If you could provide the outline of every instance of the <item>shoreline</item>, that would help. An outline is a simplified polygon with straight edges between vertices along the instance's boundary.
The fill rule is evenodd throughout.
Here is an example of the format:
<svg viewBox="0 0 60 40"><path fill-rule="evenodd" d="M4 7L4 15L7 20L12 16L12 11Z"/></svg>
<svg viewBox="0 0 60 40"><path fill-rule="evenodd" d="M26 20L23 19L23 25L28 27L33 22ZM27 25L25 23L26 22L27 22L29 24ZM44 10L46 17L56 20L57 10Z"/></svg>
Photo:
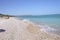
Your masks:
<svg viewBox="0 0 60 40"><path fill-rule="evenodd" d="M31 40L60 40L60 36L59 36L55 34L50 34L52 33L48 34L50 33L45 33L45 32L40 30L42 29L36 26L38 25L36 25L32 22L28 20L23 19L21 20L14 17L10 17L9 19L5 19L1 20L0 18L1 23L0 21L0 28L5 29L7 31L5 32L0 33L0 39L3 40L1 39L5 40L9 39L10 40L28 40L26 39ZM4 21L4 22L3 23L3 21Z"/></svg>
<svg viewBox="0 0 60 40"><path fill-rule="evenodd" d="M37 21L37 23L27 19L21 19L25 22L27 22L36 26L37 26L37 27L43 29L41 31L43 31L47 33L49 34L53 34L58 35L58 34L53 33L45 31L44 30L44 29L41 28L44 26L49 26L47 24L43 23L41 25L40 21L39 24ZM56 30L57 29L51 28L48 27L48 29L52 30ZM19 19L19 18L18 17L18 19ZM60 35L59 35L59 36L60 36Z"/></svg>
<svg viewBox="0 0 60 40"><path fill-rule="evenodd" d="M22 20L30 23L42 29L40 30L43 31L47 33L52 33L53 34L60 35L59 33L56 33L57 31L58 30L52 27L49 27L51 26L44 23L37 22L33 22L33 21L26 19L22 19Z"/></svg>

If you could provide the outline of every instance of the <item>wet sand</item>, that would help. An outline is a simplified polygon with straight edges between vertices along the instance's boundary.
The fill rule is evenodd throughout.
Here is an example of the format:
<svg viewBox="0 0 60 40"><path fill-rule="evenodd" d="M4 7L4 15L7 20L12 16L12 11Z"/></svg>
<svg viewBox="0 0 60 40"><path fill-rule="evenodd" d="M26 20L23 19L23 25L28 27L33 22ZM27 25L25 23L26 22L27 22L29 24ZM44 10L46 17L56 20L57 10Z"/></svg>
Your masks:
<svg viewBox="0 0 60 40"><path fill-rule="evenodd" d="M8 19L0 19L0 29L4 29L5 31L4 32L0 32L0 40L60 40L60 36L56 35L57 34L45 33L45 32L40 30L41 28L36 27L35 24L34 24L31 22L29 22L25 20L20 20L16 18L11 17Z"/></svg>

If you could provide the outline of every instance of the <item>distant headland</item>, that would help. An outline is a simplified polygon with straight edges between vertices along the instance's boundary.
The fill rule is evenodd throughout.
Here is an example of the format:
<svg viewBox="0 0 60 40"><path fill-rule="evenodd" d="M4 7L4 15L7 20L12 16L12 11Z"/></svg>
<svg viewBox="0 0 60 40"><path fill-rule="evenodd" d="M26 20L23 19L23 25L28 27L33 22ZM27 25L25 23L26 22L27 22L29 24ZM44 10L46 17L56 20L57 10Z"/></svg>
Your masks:
<svg viewBox="0 0 60 40"><path fill-rule="evenodd" d="M9 17L16 17L12 15L8 15L0 13L0 18L4 18L9 19Z"/></svg>

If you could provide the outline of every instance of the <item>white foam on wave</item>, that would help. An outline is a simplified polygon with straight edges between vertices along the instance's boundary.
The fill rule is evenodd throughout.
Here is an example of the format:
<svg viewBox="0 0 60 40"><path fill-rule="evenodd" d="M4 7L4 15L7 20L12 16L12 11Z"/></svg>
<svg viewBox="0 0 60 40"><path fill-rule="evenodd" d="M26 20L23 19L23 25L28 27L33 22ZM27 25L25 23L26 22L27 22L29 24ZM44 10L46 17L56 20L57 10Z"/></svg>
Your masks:
<svg viewBox="0 0 60 40"><path fill-rule="evenodd" d="M23 19L23 21L29 23L33 24L33 22L31 22L31 21L27 19Z"/></svg>
<svg viewBox="0 0 60 40"><path fill-rule="evenodd" d="M41 29L39 30L46 32L56 31L56 29L49 26L45 24L44 25L40 25L36 24L38 28L39 26ZM27 19L23 19L24 22L26 22L30 24L30 23L33 24L34 24L34 23Z"/></svg>
<svg viewBox="0 0 60 40"><path fill-rule="evenodd" d="M40 28L41 26L41 31L48 32L56 31L56 29L51 27L47 25L39 25Z"/></svg>
<svg viewBox="0 0 60 40"><path fill-rule="evenodd" d="M26 19L22 19L24 20L23 21L28 22L30 21Z"/></svg>

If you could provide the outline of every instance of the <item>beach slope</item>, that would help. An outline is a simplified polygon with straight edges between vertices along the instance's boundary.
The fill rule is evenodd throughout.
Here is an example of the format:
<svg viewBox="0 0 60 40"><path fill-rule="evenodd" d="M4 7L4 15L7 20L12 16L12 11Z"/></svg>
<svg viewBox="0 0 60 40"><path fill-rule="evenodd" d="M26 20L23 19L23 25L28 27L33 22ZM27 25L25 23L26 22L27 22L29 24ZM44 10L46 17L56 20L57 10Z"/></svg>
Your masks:
<svg viewBox="0 0 60 40"><path fill-rule="evenodd" d="M16 18L12 17L11 17L8 19L0 18L0 31L2 29L6 31L1 31L0 34L0 40L60 40L60 36L59 36L55 34L45 33L46 32L39 30L42 28L39 28L32 23L24 20L20 20Z"/></svg>

